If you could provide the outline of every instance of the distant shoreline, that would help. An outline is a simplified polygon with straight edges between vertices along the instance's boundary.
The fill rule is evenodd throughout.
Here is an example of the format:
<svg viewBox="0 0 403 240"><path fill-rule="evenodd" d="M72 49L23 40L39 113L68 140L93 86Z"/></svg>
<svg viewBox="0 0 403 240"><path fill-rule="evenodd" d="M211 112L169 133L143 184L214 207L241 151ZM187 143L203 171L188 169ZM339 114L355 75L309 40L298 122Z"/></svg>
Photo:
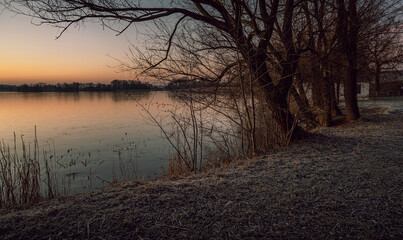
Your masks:
<svg viewBox="0 0 403 240"><path fill-rule="evenodd" d="M170 89L161 88L157 88L159 89L130 89L124 90L126 89L110 90L86 90L68 91L28 91L10 90L0 90L0 92L5 93L9 92L24 93L42 93L40 92L49 93L71 93L90 92L100 92L98 93L105 92L139 92L158 91L167 91Z"/></svg>
<svg viewBox="0 0 403 240"><path fill-rule="evenodd" d="M41 83L16 85L12 85L0 84L0 91L25 92L82 92L80 91L93 92L117 91L138 90L145 90L160 89L161 87L148 83L144 83L140 81L134 80L114 80L109 83L81 83L77 82L67 83L61 83L53 84Z"/></svg>

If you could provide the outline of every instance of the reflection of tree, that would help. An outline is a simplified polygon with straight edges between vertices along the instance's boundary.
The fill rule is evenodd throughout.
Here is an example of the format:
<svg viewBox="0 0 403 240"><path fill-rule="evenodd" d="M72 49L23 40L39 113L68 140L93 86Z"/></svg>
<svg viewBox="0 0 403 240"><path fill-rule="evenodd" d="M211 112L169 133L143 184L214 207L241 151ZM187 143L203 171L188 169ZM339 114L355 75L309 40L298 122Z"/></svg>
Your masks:
<svg viewBox="0 0 403 240"><path fill-rule="evenodd" d="M127 101L138 101L142 100L147 99L150 97L151 93L150 91L131 91L127 92L117 91L111 93L111 97L114 102Z"/></svg>

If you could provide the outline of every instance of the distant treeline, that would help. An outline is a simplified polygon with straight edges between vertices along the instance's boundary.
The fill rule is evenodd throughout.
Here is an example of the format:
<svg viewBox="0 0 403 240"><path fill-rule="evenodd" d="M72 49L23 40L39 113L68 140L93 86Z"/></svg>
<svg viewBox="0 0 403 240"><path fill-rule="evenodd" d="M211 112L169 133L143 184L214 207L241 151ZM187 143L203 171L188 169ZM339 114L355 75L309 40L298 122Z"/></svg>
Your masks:
<svg viewBox="0 0 403 240"><path fill-rule="evenodd" d="M88 91L86 92L95 91L114 91L137 90L179 90L193 88L203 88L211 86L208 81L191 79L185 78L180 79L174 79L165 86L156 86L152 84L133 80L114 80L110 83L81 83L77 82L69 83L62 83L52 84L40 83L30 84L14 85L0 84L0 91L32 92L67 92Z"/></svg>
<svg viewBox="0 0 403 240"><path fill-rule="evenodd" d="M131 80L113 80L110 84L98 83L80 83L76 82L70 83L62 83L52 84L40 83L32 84L12 85L8 85L0 84L0 91L7 91L30 92L65 92L88 91L113 91L136 90L155 90L160 88L156 86L149 83L144 83L139 81Z"/></svg>

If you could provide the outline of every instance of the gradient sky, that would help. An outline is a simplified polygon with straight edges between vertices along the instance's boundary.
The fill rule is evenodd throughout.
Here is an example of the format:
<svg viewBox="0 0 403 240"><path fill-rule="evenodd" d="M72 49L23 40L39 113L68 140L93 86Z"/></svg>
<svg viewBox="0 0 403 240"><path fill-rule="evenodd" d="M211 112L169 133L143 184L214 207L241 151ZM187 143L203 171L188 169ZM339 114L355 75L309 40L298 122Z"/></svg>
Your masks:
<svg viewBox="0 0 403 240"><path fill-rule="evenodd" d="M131 73L123 73L112 66L116 66L120 63L113 58L124 59L124 55L130 45L128 40L135 44L140 43L139 37L137 37L136 29L131 29L120 36L108 29L104 29L99 24L91 23L86 23L84 27L78 28L72 28L65 32L62 37L56 40L56 36L60 33L60 29L45 25L41 26L32 25L30 17L13 14L5 10L0 16L0 83L13 84L45 82L45 83L68 82L78 81L79 82L109 82L115 79L132 79L136 77Z"/></svg>

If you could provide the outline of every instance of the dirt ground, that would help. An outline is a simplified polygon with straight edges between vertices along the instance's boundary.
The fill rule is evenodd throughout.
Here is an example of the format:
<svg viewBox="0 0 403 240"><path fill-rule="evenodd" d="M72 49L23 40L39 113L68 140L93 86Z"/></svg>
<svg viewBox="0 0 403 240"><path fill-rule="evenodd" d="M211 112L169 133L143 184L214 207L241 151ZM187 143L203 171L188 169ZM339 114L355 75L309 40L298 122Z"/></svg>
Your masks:
<svg viewBox="0 0 403 240"><path fill-rule="evenodd" d="M124 183L99 191L83 195L55 199L27 209L0 212L0 239L341 239L403 239L402 183L403 179L403 113L398 112L386 114L382 109L362 110L364 116L362 120L351 124L332 128L320 128L311 133L309 138L285 148L278 149L256 159L237 162L225 167L184 178L158 180L145 182Z"/></svg>

